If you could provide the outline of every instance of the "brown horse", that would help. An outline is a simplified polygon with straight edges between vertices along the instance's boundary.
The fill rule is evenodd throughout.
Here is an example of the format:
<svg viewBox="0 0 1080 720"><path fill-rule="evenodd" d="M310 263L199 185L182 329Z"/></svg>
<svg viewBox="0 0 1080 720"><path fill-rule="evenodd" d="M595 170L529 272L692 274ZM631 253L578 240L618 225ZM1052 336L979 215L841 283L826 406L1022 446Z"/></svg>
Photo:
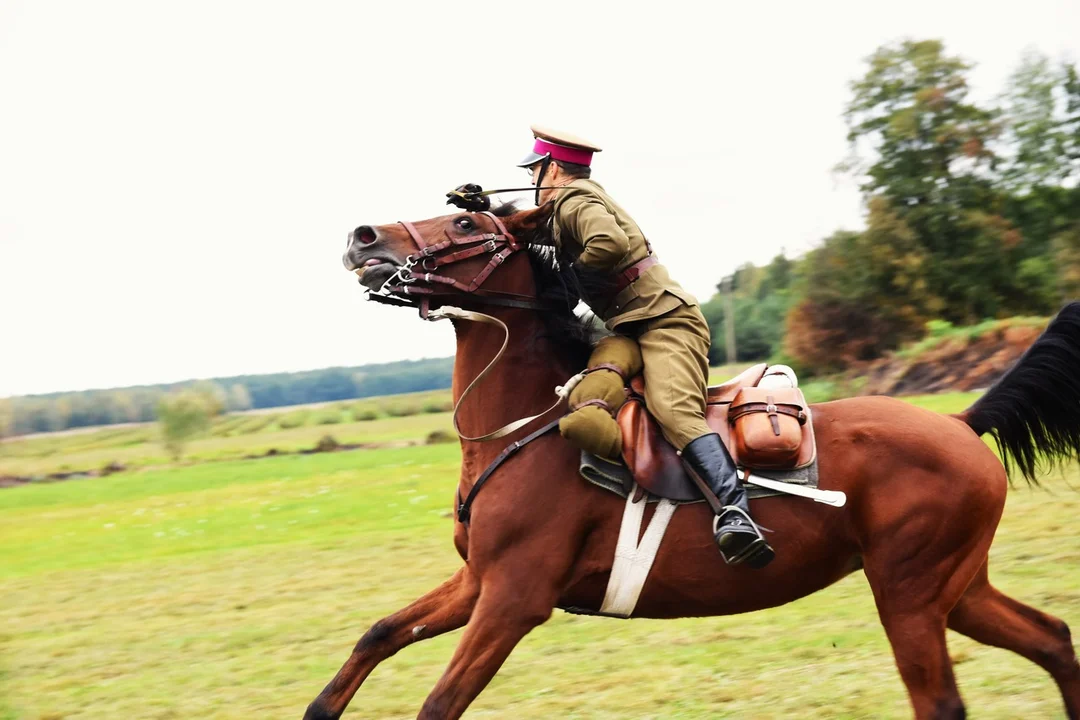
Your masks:
<svg viewBox="0 0 1080 720"><path fill-rule="evenodd" d="M1066 623L999 593L988 581L988 554L1009 487L1006 469L979 435L989 432L1030 481L1039 461L1076 457L1080 446L1080 302L1067 305L1013 370L962 415L940 415L887 397L862 397L814 405L821 488L845 491L849 502L842 510L788 496L753 500L753 517L771 529L777 559L763 571L725 565L711 538L711 514L706 504L689 505L674 515L634 617L667 618L743 613L784 604L815 592L860 569L864 570L917 718L961 718L965 713L946 646L946 628L1022 655L1048 671L1060 687L1068 718L1080 719L1080 670ZM458 718L487 685L519 641L558 607L598 608L607 587L624 501L583 481L578 474L579 451L552 432L524 448L501 466L475 501L469 525L454 521L454 542L465 563L449 580L403 609L373 624L338 673L306 710L307 720L338 718L373 668L407 645L466 626L453 658L418 715L424 718ZM483 381L483 391L462 407L462 433L482 432L548 406L553 388L584 367L590 333L572 312L579 296L566 263L560 264L547 236L548 207L531 211L454 215L416 223L358 227L350 236L344 263L371 289L386 284L436 302L480 309L503 320L512 333L506 356ZM455 398L499 350L504 335L493 325L456 321L457 351L453 382ZM463 496L505 444L465 442L458 490ZM515 249L494 262L511 235ZM494 304L516 297L519 308ZM459 249L484 247L470 256ZM531 309L524 297L547 309Z"/></svg>

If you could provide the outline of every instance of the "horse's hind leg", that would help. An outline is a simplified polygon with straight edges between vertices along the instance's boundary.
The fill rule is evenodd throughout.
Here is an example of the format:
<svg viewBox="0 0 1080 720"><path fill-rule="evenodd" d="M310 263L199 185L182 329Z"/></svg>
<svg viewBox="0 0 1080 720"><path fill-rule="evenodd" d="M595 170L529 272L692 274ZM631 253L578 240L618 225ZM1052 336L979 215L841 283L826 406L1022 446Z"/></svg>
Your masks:
<svg viewBox="0 0 1080 720"><path fill-rule="evenodd" d="M339 718L362 683L378 664L409 644L460 628L468 622L477 598L479 586L466 565L449 580L396 613L377 622L366 632L356 645L350 657L332 680L307 709L303 720L335 720Z"/></svg>
<svg viewBox="0 0 1080 720"><path fill-rule="evenodd" d="M967 715L955 679L946 643L947 618L985 561L1004 499L1003 488L999 494L965 497L967 516L961 517L952 509L957 506L944 500L929 499L912 506L898 505L892 510L898 522L880 525L864 554L865 572L874 594L880 617L892 647L899 672L907 688L916 719L962 719ZM881 502L896 500L883 493ZM910 487L922 487L921 483L913 482Z"/></svg>
<svg viewBox="0 0 1080 720"><path fill-rule="evenodd" d="M1058 685L1064 700L1067 716L1072 720L1080 720L1080 668L1071 641L1069 627L1060 620L1025 605L1002 594L989 583L985 563L978 575L948 617L948 627L982 643L1010 650L1030 660L1049 672Z"/></svg>

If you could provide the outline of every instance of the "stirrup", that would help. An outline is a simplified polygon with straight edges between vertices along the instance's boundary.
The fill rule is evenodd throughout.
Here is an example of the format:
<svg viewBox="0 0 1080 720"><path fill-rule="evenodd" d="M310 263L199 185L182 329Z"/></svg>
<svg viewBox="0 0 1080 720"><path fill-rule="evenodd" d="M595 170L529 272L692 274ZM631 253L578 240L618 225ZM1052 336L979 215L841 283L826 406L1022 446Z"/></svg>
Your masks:
<svg viewBox="0 0 1080 720"><path fill-rule="evenodd" d="M719 530L719 526L720 518L728 512L733 511L742 517L759 538L765 539L761 529L745 510L734 505L729 505L721 507L721 514L714 515L713 526L713 530L714 536Z"/></svg>
<svg viewBox="0 0 1080 720"><path fill-rule="evenodd" d="M745 511L735 506L726 506L722 508L723 514L730 510L736 511L747 523L748 532L734 533L746 536L753 534L757 536L735 555L729 556L723 547L719 548L722 557L727 565L736 565L746 563L755 569L761 569L770 563L775 557L775 551L768 545L759 527ZM715 515L713 522L713 534L715 539L719 532L719 524L721 515Z"/></svg>

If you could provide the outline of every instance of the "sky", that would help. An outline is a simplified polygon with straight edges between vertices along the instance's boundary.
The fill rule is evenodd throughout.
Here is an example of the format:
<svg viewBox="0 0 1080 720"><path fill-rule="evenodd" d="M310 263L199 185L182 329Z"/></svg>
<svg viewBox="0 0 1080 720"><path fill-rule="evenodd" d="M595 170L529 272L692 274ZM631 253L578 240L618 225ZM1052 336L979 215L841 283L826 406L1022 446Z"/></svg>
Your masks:
<svg viewBox="0 0 1080 720"><path fill-rule="evenodd" d="M351 228L443 215L445 191L465 182L513 188L528 180L515 165L531 146L531 123L567 130L600 144L593 175L633 215L674 277L704 302L720 278L741 264L802 253L838 228L861 228L863 211L854 183L832 172L847 150L842 110L866 57L882 44L904 38L941 38L949 51L977 64L971 76L975 96L988 99L1001 90L1025 48L1080 60L1080 3L1075 0L1012 2L572 2L200 2L69 2L0 0L0 396L446 356L455 350L450 324L422 324L413 311L370 304L339 260Z"/></svg>

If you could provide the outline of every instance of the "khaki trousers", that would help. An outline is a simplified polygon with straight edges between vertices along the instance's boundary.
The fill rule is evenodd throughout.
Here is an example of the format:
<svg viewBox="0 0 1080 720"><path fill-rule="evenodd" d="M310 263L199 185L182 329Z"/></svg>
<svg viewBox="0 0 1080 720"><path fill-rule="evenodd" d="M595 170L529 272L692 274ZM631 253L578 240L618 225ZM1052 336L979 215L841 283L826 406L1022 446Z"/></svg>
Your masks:
<svg viewBox="0 0 1080 720"><path fill-rule="evenodd" d="M697 305L683 305L658 317L629 324L619 329L637 339L643 355L646 405L658 422L666 439L680 451L695 438L714 432L705 422L706 396L709 369L708 354L711 342L710 328Z"/></svg>

